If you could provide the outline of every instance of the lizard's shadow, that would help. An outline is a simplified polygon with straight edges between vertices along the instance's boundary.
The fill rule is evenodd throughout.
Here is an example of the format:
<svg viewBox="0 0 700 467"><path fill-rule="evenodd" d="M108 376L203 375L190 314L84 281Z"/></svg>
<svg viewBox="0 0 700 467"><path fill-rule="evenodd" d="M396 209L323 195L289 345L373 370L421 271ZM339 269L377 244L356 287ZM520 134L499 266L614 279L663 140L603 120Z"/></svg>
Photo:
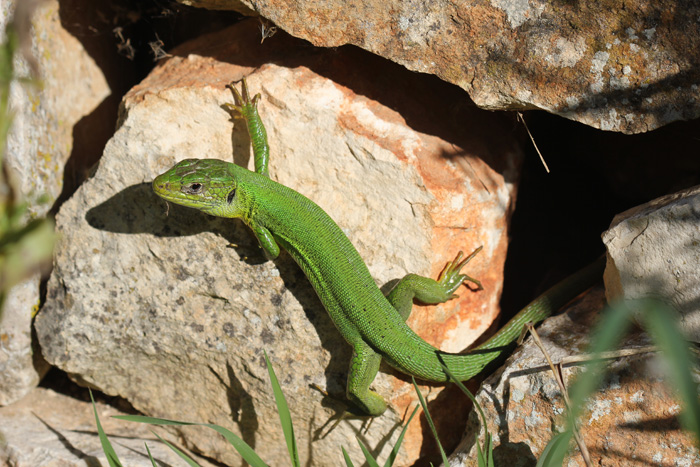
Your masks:
<svg viewBox="0 0 700 467"><path fill-rule="evenodd" d="M241 260L252 265L263 264L267 260L252 233L240 220L214 217L197 210L165 202L154 193L150 183L141 183L124 189L86 212L85 217L88 224L95 229L122 234L149 234L159 237L185 237L207 232L218 234L232 244ZM340 400L345 400L345 383L352 350L343 340L304 274L291 257L284 250L274 262L279 271L285 287L303 307L306 316L315 329L323 347L330 355L330 360L324 371L328 393ZM323 403L339 408L338 404L327 400Z"/></svg>
<svg viewBox="0 0 700 467"><path fill-rule="evenodd" d="M255 240L245 233L246 227L239 221L214 217L197 210L165 202L154 193L149 182L135 185L129 186L86 212L85 219L91 227L108 232L126 234L135 234L148 233L158 237L175 237L196 235L205 232L211 232L221 236L231 243L239 245L239 248L257 247Z"/></svg>

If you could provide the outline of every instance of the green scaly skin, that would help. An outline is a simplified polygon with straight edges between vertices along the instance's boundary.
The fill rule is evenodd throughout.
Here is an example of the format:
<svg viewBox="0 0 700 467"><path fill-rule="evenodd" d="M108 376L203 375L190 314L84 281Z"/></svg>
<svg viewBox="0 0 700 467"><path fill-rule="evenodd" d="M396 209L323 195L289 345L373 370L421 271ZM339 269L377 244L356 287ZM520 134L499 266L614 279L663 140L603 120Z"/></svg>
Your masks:
<svg viewBox="0 0 700 467"><path fill-rule="evenodd" d="M254 150L256 172L221 160L205 159L186 159L153 180L153 190L165 200L198 209L214 216L240 218L251 228L268 257L275 258L280 254L280 246L287 250L305 273L341 334L354 350L347 383L347 397L364 412L373 416L382 414L387 406L382 397L368 388L377 374L381 358L401 372L426 381L445 382L449 379L443 369L443 363L458 380L465 381L476 375L488 364L503 354L520 335L525 324L539 322L591 285L601 276L604 263L600 260L561 282L524 308L495 335L483 344L465 354L445 353L427 343L406 325L414 299L429 305L443 303L454 297L454 292L466 280L481 286L478 281L460 273L461 269L482 247L463 260L461 251L436 280L412 274L407 275L385 296L376 285L360 255L336 223L315 203L293 190L271 180L267 175L268 147L266 133L257 111L258 94L251 100L244 80L242 97L231 84L236 104L228 107L245 118Z"/></svg>

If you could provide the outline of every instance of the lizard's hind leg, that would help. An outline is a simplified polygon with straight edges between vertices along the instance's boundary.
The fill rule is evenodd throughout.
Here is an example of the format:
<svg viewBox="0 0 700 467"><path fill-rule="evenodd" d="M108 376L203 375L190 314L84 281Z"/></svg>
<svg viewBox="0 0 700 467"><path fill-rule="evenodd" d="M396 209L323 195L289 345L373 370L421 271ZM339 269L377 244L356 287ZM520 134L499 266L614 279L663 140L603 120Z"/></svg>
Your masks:
<svg viewBox="0 0 700 467"><path fill-rule="evenodd" d="M477 285L476 291L482 289L481 282L459 272L483 247L479 247L467 257L462 259L463 255L460 251L455 259L447 264L437 280L414 274L409 274L402 278L387 295L389 302L394 306L405 321L410 314L414 300L430 305L440 304L456 297L454 293L466 280Z"/></svg>
<svg viewBox="0 0 700 467"><path fill-rule="evenodd" d="M387 406L383 398L375 392L370 390L369 387L378 372L381 361L381 356L377 353L368 345L361 341L354 344L354 351L350 366L347 383L347 397L358 407L370 416L377 416L382 414L386 410Z"/></svg>

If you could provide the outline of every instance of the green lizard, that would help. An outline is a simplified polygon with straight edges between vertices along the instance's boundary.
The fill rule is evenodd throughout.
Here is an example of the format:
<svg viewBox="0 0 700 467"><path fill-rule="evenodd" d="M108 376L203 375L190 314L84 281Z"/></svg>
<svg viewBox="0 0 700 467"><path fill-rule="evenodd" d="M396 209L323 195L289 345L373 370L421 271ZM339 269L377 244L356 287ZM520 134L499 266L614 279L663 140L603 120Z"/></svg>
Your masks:
<svg viewBox="0 0 700 467"><path fill-rule="evenodd" d="M364 412L373 416L381 415L387 407L383 397L368 388L377 374L382 359L401 372L430 382L445 382L449 380L442 365L461 381L470 379L505 351L506 347L519 337L525 324L539 322L598 280L602 271L602 262L597 262L560 283L524 308L495 335L481 345L465 354L454 354L440 351L419 337L406 323L414 300L427 304L443 303L454 297L455 290L465 281L471 281L481 288L481 283L459 272L481 247L463 260L461 252L447 265L437 280L411 274L407 275L385 296L376 285L360 255L340 228L318 205L292 189L270 180L267 169L269 154L266 132L256 109L260 94L251 99L244 79L241 94L230 84L235 101L227 107L246 121L254 152L255 173L232 163L211 159L188 159L179 163L153 181L153 191L165 200L197 209L214 216L242 219L253 231L266 255L273 260L284 247L306 275L341 334L354 350L347 382L347 397Z"/></svg>

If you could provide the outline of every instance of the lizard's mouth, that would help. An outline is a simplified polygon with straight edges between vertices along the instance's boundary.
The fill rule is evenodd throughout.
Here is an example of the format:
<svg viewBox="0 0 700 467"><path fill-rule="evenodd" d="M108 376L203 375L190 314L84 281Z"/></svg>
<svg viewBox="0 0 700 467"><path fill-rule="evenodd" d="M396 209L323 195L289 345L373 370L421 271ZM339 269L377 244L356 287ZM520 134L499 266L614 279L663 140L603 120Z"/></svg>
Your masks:
<svg viewBox="0 0 700 467"><path fill-rule="evenodd" d="M216 202L206 196L198 195L188 195L180 190L179 184L166 181L160 181L158 176L152 183L153 192L166 201L176 204L201 210L205 212L215 207L216 207Z"/></svg>
<svg viewBox="0 0 700 467"><path fill-rule="evenodd" d="M169 201L177 201L177 193L180 192L172 189L170 182L166 181L161 181L159 175L152 183L152 188L155 193L159 196Z"/></svg>
<svg viewBox="0 0 700 467"><path fill-rule="evenodd" d="M156 177L152 184L153 191L160 197L167 201L170 201L175 203L180 204L186 199L179 190L177 186L173 186L169 181L162 181L158 179L161 177Z"/></svg>

